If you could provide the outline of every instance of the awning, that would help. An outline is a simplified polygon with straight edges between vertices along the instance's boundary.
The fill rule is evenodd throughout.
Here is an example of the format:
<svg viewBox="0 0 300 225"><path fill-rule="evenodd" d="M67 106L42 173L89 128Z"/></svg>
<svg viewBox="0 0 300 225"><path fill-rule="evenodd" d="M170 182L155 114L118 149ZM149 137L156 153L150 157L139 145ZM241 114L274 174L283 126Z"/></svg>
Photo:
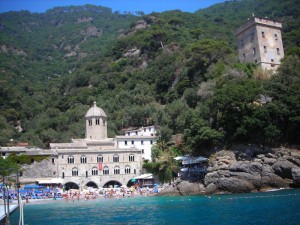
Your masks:
<svg viewBox="0 0 300 225"><path fill-rule="evenodd" d="M63 182L64 181L60 178L52 178L48 179L39 179L36 181L40 184L62 184Z"/></svg>
<svg viewBox="0 0 300 225"><path fill-rule="evenodd" d="M136 179L153 179L153 174L149 173L147 174L143 174L139 176L134 178L134 179L138 180Z"/></svg>

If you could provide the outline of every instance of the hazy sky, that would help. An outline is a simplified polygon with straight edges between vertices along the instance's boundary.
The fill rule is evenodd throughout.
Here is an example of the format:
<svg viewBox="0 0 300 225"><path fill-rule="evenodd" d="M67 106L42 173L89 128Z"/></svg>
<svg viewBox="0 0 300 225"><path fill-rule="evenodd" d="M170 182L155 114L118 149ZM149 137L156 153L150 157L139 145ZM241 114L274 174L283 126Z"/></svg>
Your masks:
<svg viewBox="0 0 300 225"><path fill-rule="evenodd" d="M113 11L128 12L142 11L147 14L153 12L159 12L178 9L185 12L193 12L201 8L205 8L212 5L216 3L224 2L226 0L0 0L0 12L27 10L34 12L44 12L48 9L52 8L56 6L60 6L79 5L90 4L112 8Z"/></svg>

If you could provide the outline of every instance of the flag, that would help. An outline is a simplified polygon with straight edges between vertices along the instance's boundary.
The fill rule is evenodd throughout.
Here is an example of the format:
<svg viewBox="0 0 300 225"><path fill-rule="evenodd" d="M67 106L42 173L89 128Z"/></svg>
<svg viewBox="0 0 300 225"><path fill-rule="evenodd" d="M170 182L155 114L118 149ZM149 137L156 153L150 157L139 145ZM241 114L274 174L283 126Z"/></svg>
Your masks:
<svg viewBox="0 0 300 225"><path fill-rule="evenodd" d="M102 170L102 163L98 163L98 170Z"/></svg>

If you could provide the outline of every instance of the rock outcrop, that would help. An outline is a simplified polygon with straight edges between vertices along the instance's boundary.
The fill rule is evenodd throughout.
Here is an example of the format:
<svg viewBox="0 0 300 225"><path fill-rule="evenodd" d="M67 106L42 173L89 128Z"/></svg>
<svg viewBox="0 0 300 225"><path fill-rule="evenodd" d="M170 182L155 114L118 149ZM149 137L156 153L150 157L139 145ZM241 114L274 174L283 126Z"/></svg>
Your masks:
<svg viewBox="0 0 300 225"><path fill-rule="evenodd" d="M300 151L298 150L280 148L278 149L272 149L260 148L256 146L238 146L230 150L224 150L217 152L210 157L209 163L205 177L203 181L183 181L177 180L171 185L162 191L161 195L177 195L200 194L231 193L240 193L261 191L269 189L296 187L300 187Z"/></svg>

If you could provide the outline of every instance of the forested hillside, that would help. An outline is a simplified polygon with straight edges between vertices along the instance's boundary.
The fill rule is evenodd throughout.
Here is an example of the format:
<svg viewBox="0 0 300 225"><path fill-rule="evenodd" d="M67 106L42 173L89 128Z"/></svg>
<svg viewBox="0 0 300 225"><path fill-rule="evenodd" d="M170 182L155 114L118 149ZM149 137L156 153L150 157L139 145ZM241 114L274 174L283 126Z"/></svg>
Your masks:
<svg viewBox="0 0 300 225"><path fill-rule="evenodd" d="M228 146L234 143L254 143L266 145L291 144L299 144L300 131L300 55L300 11L296 0L283 1L277 0L245 0L225 2L193 13L171 11L146 15L123 15L102 7L91 6L56 8L41 14L32 14L28 12L12 12L0 14L0 38L1 44L0 55L1 75L0 86L0 145L6 145L11 138L17 141L26 141L41 147L47 147L49 142L69 141L73 137L84 137L83 116L94 100L108 115L109 136L112 137L124 128L150 125L154 124L160 127L161 141L154 152L156 157L167 160L167 156L163 157L168 146L164 144L170 141L171 135L182 134L184 138L168 151L168 156L187 153L199 154L213 146ZM237 59L234 33L236 28L254 14L283 22L283 40L285 47L286 58L278 72L269 79L264 79L266 74L250 64L240 64ZM263 99L272 99L266 103Z"/></svg>

